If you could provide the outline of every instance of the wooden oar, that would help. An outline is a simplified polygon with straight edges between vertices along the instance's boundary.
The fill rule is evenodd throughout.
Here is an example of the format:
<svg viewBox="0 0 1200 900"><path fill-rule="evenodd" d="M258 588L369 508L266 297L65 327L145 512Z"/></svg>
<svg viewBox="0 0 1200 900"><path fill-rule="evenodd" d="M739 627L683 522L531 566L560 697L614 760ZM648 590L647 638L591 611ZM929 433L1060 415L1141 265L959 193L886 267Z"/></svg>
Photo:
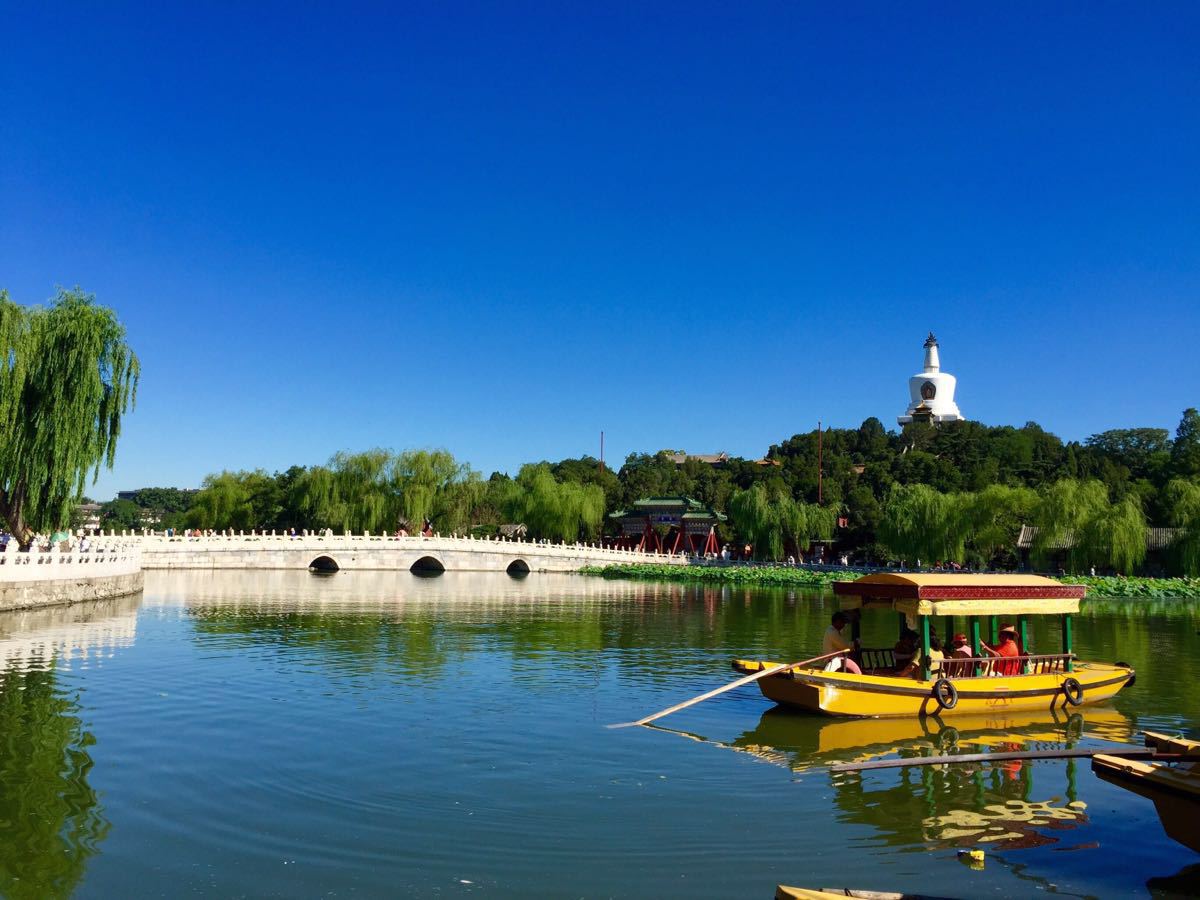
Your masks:
<svg viewBox="0 0 1200 900"><path fill-rule="evenodd" d="M825 660L848 653L850 651L843 650L799 662L774 666L746 676L726 685L660 711L636 721L608 725L607 728L620 728L643 725L733 689L774 674Z"/></svg>

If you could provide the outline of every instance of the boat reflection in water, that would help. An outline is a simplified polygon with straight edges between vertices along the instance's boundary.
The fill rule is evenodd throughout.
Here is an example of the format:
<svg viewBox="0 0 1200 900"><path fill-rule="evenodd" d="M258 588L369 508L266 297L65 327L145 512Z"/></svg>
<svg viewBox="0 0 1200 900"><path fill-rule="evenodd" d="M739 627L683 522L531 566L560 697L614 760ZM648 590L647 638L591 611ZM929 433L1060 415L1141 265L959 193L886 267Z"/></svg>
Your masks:
<svg viewBox="0 0 1200 900"><path fill-rule="evenodd" d="M1011 760L914 767L878 773L831 773L834 803L842 821L869 825L889 843L950 847L1029 848L1062 842L1064 832L1087 822L1086 803L1079 798L1076 785L1079 761L1072 759L1042 768L1035 786L1033 761ZM839 763L868 761L883 758L1067 749L1089 742L1132 742L1135 724L1114 709L1093 708L1072 715L1022 714L957 718L949 725L935 720L852 720L824 723L815 732L799 717L774 710L765 713L757 728L733 742L748 749L761 746L788 747L791 736L810 735L816 744L789 750L792 770L800 772Z"/></svg>
<svg viewBox="0 0 1200 900"><path fill-rule="evenodd" d="M1069 759L1041 768L1035 785L1033 761L1011 760L911 767L881 772L829 773L833 803L842 822L869 826L890 845L903 846L1008 849L1028 848L1063 842L1064 832L1088 822L1087 805L1078 795L1076 781L1081 760ZM994 716L959 716L950 724L933 719L821 719L776 708L765 712L756 727L723 746L788 768L801 776L800 781L825 774L830 765L887 758L1063 749L1114 742L1129 744L1135 740L1136 723L1112 708L1092 708L1077 714L1006 714Z"/></svg>

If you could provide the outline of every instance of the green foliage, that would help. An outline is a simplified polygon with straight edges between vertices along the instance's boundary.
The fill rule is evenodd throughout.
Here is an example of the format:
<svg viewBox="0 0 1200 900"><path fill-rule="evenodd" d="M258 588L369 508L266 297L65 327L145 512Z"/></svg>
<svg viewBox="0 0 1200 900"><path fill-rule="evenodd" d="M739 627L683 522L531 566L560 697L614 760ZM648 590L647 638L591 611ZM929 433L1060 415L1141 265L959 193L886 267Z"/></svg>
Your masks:
<svg viewBox="0 0 1200 900"><path fill-rule="evenodd" d="M771 491L763 483L756 483L748 489L735 492L729 501L729 517L735 531L740 537L751 542L756 559L781 559L789 546L803 553L813 540L826 540L831 539L835 522L835 513L831 509L797 502L778 485Z"/></svg>
<svg viewBox="0 0 1200 900"><path fill-rule="evenodd" d="M618 564L609 566L584 568L580 573L616 579L634 579L681 582L702 582L772 586L825 587L834 582L852 580L862 574L857 570L821 571L789 567L751 566L690 566L655 564ZM1160 578L1068 576L1058 579L1064 583L1085 584L1089 598L1120 598L1159 599L1200 598L1200 578Z"/></svg>
<svg viewBox="0 0 1200 900"><path fill-rule="evenodd" d="M597 484L582 484L575 482L561 482L555 478L549 466L545 463L523 466L516 478L503 486L501 497L501 507L510 521L527 525L529 537L566 541L596 537L603 519L605 510L605 497L603 489Z"/></svg>
<svg viewBox="0 0 1200 900"><path fill-rule="evenodd" d="M696 566L653 564L617 564L600 567L587 567L581 570L582 574L601 576L605 578L687 582L699 582L775 586L824 587L836 581L843 581L853 577L856 573L844 571L816 571L802 568L771 566Z"/></svg>
<svg viewBox="0 0 1200 900"><path fill-rule="evenodd" d="M1087 598L1094 598L1128 598L1158 600L1200 599L1200 578L1191 577L1177 578L1159 578L1108 576L1083 576L1075 575L1059 578L1063 583L1084 584L1087 588ZM1085 606L1081 611L1086 613L1088 609L1085 601Z"/></svg>
<svg viewBox="0 0 1200 900"><path fill-rule="evenodd" d="M1032 521L1039 501L1036 491L1030 488L993 484L972 495L964 495L959 498L958 523L968 549L968 561L986 567L1009 567L1015 564L1015 549L1021 526Z"/></svg>
<svg viewBox="0 0 1200 900"><path fill-rule="evenodd" d="M118 499L101 505L100 516L100 527L107 530L134 530L141 527L142 509L134 501Z"/></svg>
<svg viewBox="0 0 1200 900"><path fill-rule="evenodd" d="M1089 437L1085 442L1085 446L1110 458L1115 464L1126 467L1133 478L1142 478L1154 475L1162 471L1170 459L1171 441L1167 429L1153 428L1134 428L1109 430Z"/></svg>
<svg viewBox="0 0 1200 900"><path fill-rule="evenodd" d="M326 466L315 466L295 476L296 506L312 529L330 528L342 532L392 532L405 523L410 530L419 530L428 518L441 531L466 531L470 524L471 512L484 495L486 488L479 475L444 450L410 450L397 454L381 448L358 453L339 452L332 457Z"/></svg>
<svg viewBox="0 0 1200 900"><path fill-rule="evenodd" d="M1200 476L1200 413L1194 407L1185 410L1179 423L1171 450L1171 468L1174 475L1186 478Z"/></svg>
<svg viewBox="0 0 1200 900"><path fill-rule="evenodd" d="M279 492L274 478L263 470L224 472L206 477L202 487L185 515L185 523L190 528L247 530L268 528L278 515L281 505Z"/></svg>
<svg viewBox="0 0 1200 900"><path fill-rule="evenodd" d="M1181 571L1190 576L1200 575L1200 479L1184 479L1180 478L1170 481L1165 491L1171 524L1181 529L1182 533L1173 544L1172 549L1179 561Z"/></svg>
<svg viewBox="0 0 1200 900"><path fill-rule="evenodd" d="M1034 515L1040 529L1033 547L1035 559L1046 566L1055 551L1062 547L1070 571L1079 571L1094 565L1109 566L1120 572L1130 572L1144 560L1146 552L1146 520L1138 500L1130 496L1114 504L1110 502L1108 490L1100 481L1063 479L1047 487Z"/></svg>
<svg viewBox="0 0 1200 900"><path fill-rule="evenodd" d="M955 495L944 494L924 484L894 485L888 496L879 528L879 539L898 558L914 564L918 559L924 564L945 560L962 560L965 550L965 537L962 525L962 501Z"/></svg>
<svg viewBox="0 0 1200 900"><path fill-rule="evenodd" d="M27 308L13 303L6 292L0 291L0 513L22 545L28 545L35 531L52 531L68 526L75 503L84 490L88 474L97 475L102 464L111 467L124 413L134 403L139 373L139 363L126 341L125 331L112 310L96 305L93 297L78 290L60 290L50 306Z"/></svg>
<svg viewBox="0 0 1200 900"><path fill-rule="evenodd" d="M874 560L953 561L972 566L1010 568L1018 564L1016 540L1022 525L1042 526L1034 556L1039 567L1059 564L1059 545L1072 544L1063 562L1075 571L1094 565L1130 572L1145 562L1137 537L1139 522L1166 523L1174 515L1165 485L1174 468L1190 466L1190 447L1200 446L1200 415L1187 411L1173 442L1162 428L1114 429L1068 445L1036 425L991 427L975 422L907 426L901 433L887 431L878 419L867 419L858 428L801 433L769 448L769 462L731 457L712 465L690 457L677 464L670 451L629 455L617 473L588 456L536 464L515 478L496 472L487 481L444 451L340 453L324 466L276 473L274 501L258 504L267 513L248 516L261 527L391 531L402 521L415 531L428 516L440 532L492 534L505 523L525 522L532 537L594 537L608 522L593 515L589 488L601 490L604 513L652 495L692 496L731 516L718 527L720 541L749 541L760 558L781 558L794 549L802 553L811 540L836 536L839 551ZM1176 556L1154 558L1151 565L1176 564ZM846 516L847 526L834 531L835 516ZM816 506L819 480L825 504Z"/></svg>

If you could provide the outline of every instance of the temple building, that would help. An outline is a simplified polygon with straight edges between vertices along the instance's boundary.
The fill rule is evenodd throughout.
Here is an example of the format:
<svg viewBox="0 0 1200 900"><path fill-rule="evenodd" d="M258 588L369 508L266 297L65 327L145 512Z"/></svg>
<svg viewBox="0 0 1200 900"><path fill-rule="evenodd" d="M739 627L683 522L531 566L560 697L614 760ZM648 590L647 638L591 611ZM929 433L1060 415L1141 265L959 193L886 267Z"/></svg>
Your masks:
<svg viewBox="0 0 1200 900"><path fill-rule="evenodd" d="M924 371L909 378L910 403L905 413L896 419L900 425L916 422L936 423L958 421L964 418L954 400L956 377L940 370L938 343L931 331L925 343Z"/></svg>
<svg viewBox="0 0 1200 900"><path fill-rule="evenodd" d="M621 536L614 545L646 551L677 553L682 551L694 555L716 555L718 548L716 525L727 518L699 500L683 496L645 498L637 501L629 509L616 511L608 516L620 526Z"/></svg>

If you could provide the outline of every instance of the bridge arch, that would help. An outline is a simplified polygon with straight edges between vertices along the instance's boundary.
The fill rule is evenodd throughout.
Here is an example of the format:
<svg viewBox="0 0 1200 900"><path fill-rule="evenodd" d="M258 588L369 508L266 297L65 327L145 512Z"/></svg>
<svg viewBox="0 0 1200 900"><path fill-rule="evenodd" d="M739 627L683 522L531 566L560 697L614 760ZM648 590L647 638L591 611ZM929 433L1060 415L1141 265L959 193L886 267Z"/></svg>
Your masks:
<svg viewBox="0 0 1200 900"><path fill-rule="evenodd" d="M436 557L431 555L425 555L418 559L411 565L410 570L412 573L420 577L434 577L440 575L445 571L445 567L442 561Z"/></svg>
<svg viewBox="0 0 1200 900"><path fill-rule="evenodd" d="M509 576L520 578L530 574L531 569L528 563L524 559L516 558L509 563L505 570Z"/></svg>
<svg viewBox="0 0 1200 900"><path fill-rule="evenodd" d="M315 558L309 563L308 568L310 572L322 574L332 574L338 572L340 567L336 560L327 554L323 554Z"/></svg>

